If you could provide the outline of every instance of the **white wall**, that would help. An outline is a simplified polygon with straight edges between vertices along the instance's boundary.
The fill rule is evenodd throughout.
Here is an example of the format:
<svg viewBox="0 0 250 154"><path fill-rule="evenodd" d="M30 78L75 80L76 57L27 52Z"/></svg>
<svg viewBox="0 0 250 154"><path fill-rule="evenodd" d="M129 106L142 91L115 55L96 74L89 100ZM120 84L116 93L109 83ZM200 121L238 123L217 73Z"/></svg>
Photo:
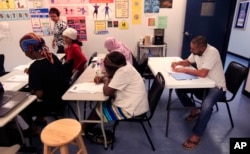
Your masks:
<svg viewBox="0 0 250 154"><path fill-rule="evenodd" d="M242 29L235 28L235 24L238 11L239 4L239 0L238 0L235 11L234 16L233 24L232 26L230 38L228 49L228 51L244 57L246 58L250 58L250 45L249 41L250 31L250 12L248 12L248 15L245 25L245 27L246 28ZM250 7L249 5L248 11L249 11Z"/></svg>
<svg viewBox="0 0 250 154"><path fill-rule="evenodd" d="M94 20L86 18L87 24L87 40L82 43L84 44L82 48L86 56L89 57L95 51L105 53L106 51L103 46L105 38L109 36L112 36L123 42L132 50L134 55L136 56L137 49L136 45L139 37L147 35L153 35L153 29L148 29L146 25L147 15L143 13L142 20L142 24L138 25L133 25L131 22L131 18L126 19L129 23L129 30L120 30L117 28L106 28L109 30L109 34L103 35L94 35ZM168 46L167 51L167 56L180 56L182 46L182 42L184 22L186 5L186 0L173 0L173 9L161 9L159 14L154 14L154 16L161 15L168 17L167 22L168 22L167 27L165 30L165 43L166 41ZM19 45L19 40L22 36L28 32L32 31L31 22L30 20L22 20L18 21L6 21L9 23L11 34L10 40L4 40L0 41L0 53L5 53L5 70L10 71L15 67L22 64L26 63L30 60L21 52ZM44 38L48 46L51 47L52 36L48 36ZM45 1L43 6L48 7ZM131 3L130 8L129 14L131 14ZM54 53L56 51L51 48ZM116 20L121 21L121 18ZM115 18L111 19L114 20Z"/></svg>

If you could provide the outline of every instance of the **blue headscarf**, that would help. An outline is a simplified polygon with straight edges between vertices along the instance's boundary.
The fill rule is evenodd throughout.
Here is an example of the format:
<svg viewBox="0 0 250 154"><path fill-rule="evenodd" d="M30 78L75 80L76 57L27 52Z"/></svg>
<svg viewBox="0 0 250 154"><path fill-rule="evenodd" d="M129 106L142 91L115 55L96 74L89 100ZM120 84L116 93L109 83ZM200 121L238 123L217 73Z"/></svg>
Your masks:
<svg viewBox="0 0 250 154"><path fill-rule="evenodd" d="M20 45L21 49L25 52L39 52L52 63L54 63L53 56L52 58L52 53L49 52L49 48L46 45L44 39L34 33L29 33L25 35L20 39Z"/></svg>

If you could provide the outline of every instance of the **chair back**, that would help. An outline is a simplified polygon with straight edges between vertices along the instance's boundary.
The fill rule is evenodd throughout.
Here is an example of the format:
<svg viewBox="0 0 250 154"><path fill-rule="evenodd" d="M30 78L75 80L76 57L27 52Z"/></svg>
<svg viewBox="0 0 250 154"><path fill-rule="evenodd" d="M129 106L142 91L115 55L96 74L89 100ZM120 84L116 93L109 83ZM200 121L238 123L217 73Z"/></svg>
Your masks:
<svg viewBox="0 0 250 154"><path fill-rule="evenodd" d="M225 71L225 75L227 90L232 93L232 98L230 100L234 99L235 96L242 83L247 76L248 72L248 68L245 66L237 62L233 61L232 61L227 68L226 73Z"/></svg>
<svg viewBox="0 0 250 154"><path fill-rule="evenodd" d="M138 66L138 70L137 70L141 75L142 77L143 75L143 74L145 71L147 66L148 60L148 55L145 53L144 53L140 62Z"/></svg>
<svg viewBox="0 0 250 154"><path fill-rule="evenodd" d="M61 74L61 78L64 85L62 85L64 90L62 91L66 91L69 86L71 80L73 67L74 61L72 60L70 60L62 64L61 68L61 72L60 72Z"/></svg>
<svg viewBox="0 0 250 154"><path fill-rule="evenodd" d="M5 58L4 54L0 54L0 76L4 75L5 73L4 62Z"/></svg>
<svg viewBox="0 0 250 154"><path fill-rule="evenodd" d="M80 72L77 70L75 70L70 79L69 84L70 86L77 80L80 75Z"/></svg>
<svg viewBox="0 0 250 154"><path fill-rule="evenodd" d="M134 68L137 70L138 70L139 64L137 60L136 59L132 53L132 59Z"/></svg>
<svg viewBox="0 0 250 154"><path fill-rule="evenodd" d="M97 57L97 52L94 52L89 59L88 63L88 67L90 65L94 57Z"/></svg>
<svg viewBox="0 0 250 154"><path fill-rule="evenodd" d="M157 105L159 101L163 91L164 91L165 85L165 81L163 75L159 72L158 72L150 89L148 93L148 98L149 104L150 114L148 118L151 119L155 111Z"/></svg>

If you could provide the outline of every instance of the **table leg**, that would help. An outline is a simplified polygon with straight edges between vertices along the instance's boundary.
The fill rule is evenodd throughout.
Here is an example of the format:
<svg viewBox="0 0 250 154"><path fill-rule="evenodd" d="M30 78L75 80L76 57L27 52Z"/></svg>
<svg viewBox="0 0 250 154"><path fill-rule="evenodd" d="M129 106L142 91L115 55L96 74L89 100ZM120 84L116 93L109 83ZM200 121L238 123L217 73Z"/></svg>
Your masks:
<svg viewBox="0 0 250 154"><path fill-rule="evenodd" d="M100 120L102 121L100 121L102 132L104 139L104 148L107 149L107 139L104 127L104 121L103 123L104 119L103 121L103 116L100 116ZM102 102L98 102L102 104L100 104L101 115L103 115L103 109Z"/></svg>
<svg viewBox="0 0 250 154"><path fill-rule="evenodd" d="M81 123L82 122L81 111L80 106L80 102L78 101L76 102L77 106L77 109L79 121Z"/></svg>
<svg viewBox="0 0 250 154"><path fill-rule="evenodd" d="M22 143L23 145L27 146L25 140L23 133L18 121L17 116L15 118L15 122L17 126L18 131L21 137Z"/></svg>
<svg viewBox="0 0 250 154"><path fill-rule="evenodd" d="M166 127L166 137L168 137L168 130L169 124L170 114L169 109L170 111L171 102L172 90L174 89L169 89L169 95L167 105L167 110L166 108L167 112L167 116Z"/></svg>

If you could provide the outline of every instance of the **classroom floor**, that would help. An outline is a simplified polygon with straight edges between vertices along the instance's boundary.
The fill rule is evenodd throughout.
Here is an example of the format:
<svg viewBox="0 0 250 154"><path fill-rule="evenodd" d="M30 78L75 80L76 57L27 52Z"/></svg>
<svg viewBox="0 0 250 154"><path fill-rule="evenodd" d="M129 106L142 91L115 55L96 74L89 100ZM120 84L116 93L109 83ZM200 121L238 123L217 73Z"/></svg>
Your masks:
<svg viewBox="0 0 250 154"><path fill-rule="evenodd" d="M242 86L233 102L230 103L231 111L235 126L233 129L231 126L225 104L219 104L219 111L214 110L205 132L199 145L193 150L189 151L182 148L182 144L191 134L192 127L196 123L194 122L189 123L184 121L184 117L189 113L185 110L176 110L171 112L170 120L169 133L168 137L165 136L166 119L166 104L168 97L168 89L165 89L156 110L155 114L151 121L152 126L151 130L146 123L145 125L157 150L153 152L140 124L135 123L120 123L116 130L116 141L114 144L114 149L110 150L110 145L106 151L102 145L95 144L84 138L84 141L89 154L118 154L116 153L123 154L160 154L164 153L175 154L181 154L190 153L197 154L201 153L206 154L229 154L229 139L233 137L250 137L250 122L247 120L250 116L250 99L241 93L242 91ZM43 146L38 136L32 139L32 146L36 147L38 153L42 153ZM238 58L229 54L226 58L226 67L231 60L237 61L247 66L249 64L246 60ZM73 145L70 149L70 153L75 153L75 149ZM107 124L106 129L112 129L112 124ZM176 99L175 93L173 93L173 99ZM177 105L180 105L177 99Z"/></svg>

